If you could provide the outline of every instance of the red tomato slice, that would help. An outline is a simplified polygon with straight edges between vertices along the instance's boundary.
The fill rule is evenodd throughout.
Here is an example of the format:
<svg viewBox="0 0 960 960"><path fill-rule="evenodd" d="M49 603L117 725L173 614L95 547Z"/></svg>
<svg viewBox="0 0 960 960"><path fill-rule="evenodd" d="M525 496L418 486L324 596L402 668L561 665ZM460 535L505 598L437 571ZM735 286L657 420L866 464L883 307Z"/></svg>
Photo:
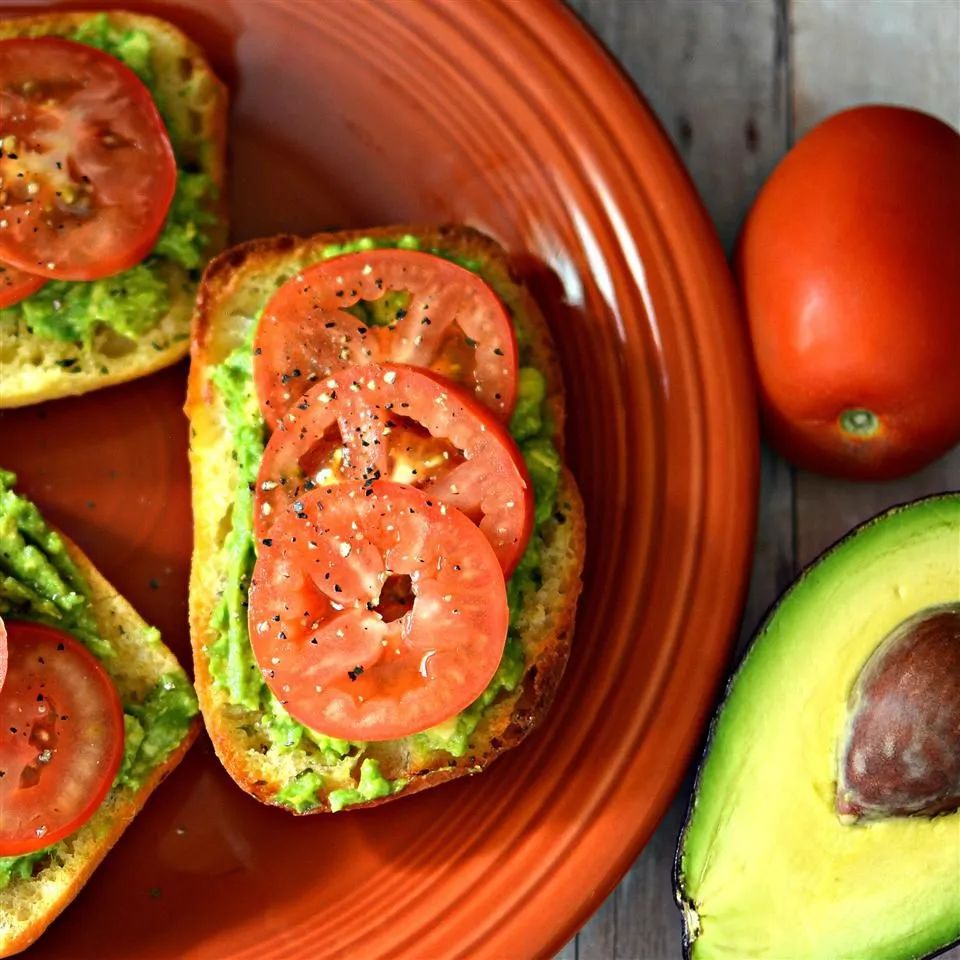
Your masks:
<svg viewBox="0 0 960 960"><path fill-rule="evenodd" d="M269 439L258 476L254 531L259 540L266 537L273 520L312 487L345 481L367 487L380 478L416 486L471 518L492 544L507 577L520 560L532 530L534 510L533 491L521 453L509 434L489 410L437 374L405 365L385 364L346 368L323 380L300 398Z"/></svg>
<svg viewBox="0 0 960 960"><path fill-rule="evenodd" d="M0 691L2 691L6 676L8 656L7 634L3 620L0 617Z"/></svg>
<svg viewBox="0 0 960 960"><path fill-rule="evenodd" d="M295 719L327 735L352 740L387 740L418 732L453 716L474 701L488 685L501 660L509 618L503 573L491 546L474 525L456 509L443 507L420 491L405 485L379 482L368 488L350 485L319 488L305 495L299 513L285 513L273 527L272 545L259 552L249 596L249 623L254 653L270 689Z"/></svg>
<svg viewBox="0 0 960 960"><path fill-rule="evenodd" d="M0 162L0 260L51 279L90 280L120 272L140 262L153 246L173 198L176 180L176 164L169 138L151 95L135 74L118 60L94 48L54 37L0 40L0 115L3 119Z"/></svg>
<svg viewBox="0 0 960 960"><path fill-rule="evenodd" d="M109 790L119 769L124 747L123 712L115 686L95 656L70 635L49 627L27 622L7 623L9 663L6 682L0 700L0 772L0 856L15 856L41 849L76 831L93 815Z"/></svg>
<svg viewBox="0 0 960 960"><path fill-rule="evenodd" d="M42 287L46 282L44 277L33 275L11 266L0 263L0 308L9 307L24 299Z"/></svg>
<svg viewBox="0 0 960 960"><path fill-rule="evenodd" d="M477 275L443 258L416 251L396 249L380 249L341 256L313 265L284 284L267 304L256 332L254 372L261 409L270 428L313 383L345 365L392 361L429 368L473 391L479 400L505 422L511 416L516 397L518 366L514 329L506 309L493 290ZM364 301L373 303L405 294L404 305L386 314L389 324L375 327L345 310Z"/></svg>

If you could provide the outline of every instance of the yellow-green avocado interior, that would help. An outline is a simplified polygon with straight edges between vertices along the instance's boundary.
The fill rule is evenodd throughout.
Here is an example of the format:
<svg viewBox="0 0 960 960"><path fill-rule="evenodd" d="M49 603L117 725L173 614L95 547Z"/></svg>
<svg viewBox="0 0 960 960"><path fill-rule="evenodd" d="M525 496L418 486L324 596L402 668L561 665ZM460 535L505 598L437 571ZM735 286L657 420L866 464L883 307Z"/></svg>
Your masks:
<svg viewBox="0 0 960 960"><path fill-rule="evenodd" d="M960 494L949 494L897 508L859 529L822 557L786 594L762 628L735 677L714 726L677 856L677 895L683 912L688 954L694 960L904 960L926 956L960 938L960 812L844 825L835 811L837 763L849 695L865 662L885 637L904 620L923 609L960 600Z"/></svg>

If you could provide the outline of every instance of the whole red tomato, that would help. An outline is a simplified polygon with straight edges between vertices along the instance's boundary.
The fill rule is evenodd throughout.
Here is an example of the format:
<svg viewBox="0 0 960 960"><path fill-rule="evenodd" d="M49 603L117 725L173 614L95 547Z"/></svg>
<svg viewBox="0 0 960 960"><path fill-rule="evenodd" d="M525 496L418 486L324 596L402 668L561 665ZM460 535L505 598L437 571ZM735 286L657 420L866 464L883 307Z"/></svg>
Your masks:
<svg viewBox="0 0 960 960"><path fill-rule="evenodd" d="M761 191L744 225L735 262L751 330L766 423L773 442L791 461L808 469L856 478L885 478L907 473L931 461L960 440L960 134L920 111L871 105L839 113L808 133L781 162Z"/></svg>

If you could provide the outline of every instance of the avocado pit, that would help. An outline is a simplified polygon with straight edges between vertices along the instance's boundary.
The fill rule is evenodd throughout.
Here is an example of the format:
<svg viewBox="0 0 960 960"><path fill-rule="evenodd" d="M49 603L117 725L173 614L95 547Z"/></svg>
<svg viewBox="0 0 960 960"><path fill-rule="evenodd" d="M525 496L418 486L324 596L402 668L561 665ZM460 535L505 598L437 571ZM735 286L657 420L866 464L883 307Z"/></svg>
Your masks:
<svg viewBox="0 0 960 960"><path fill-rule="evenodd" d="M960 805L960 602L928 608L905 620L887 636L864 665L849 699L847 721L840 753L836 809L843 821L869 820L918 815L932 816L954 810Z"/></svg>

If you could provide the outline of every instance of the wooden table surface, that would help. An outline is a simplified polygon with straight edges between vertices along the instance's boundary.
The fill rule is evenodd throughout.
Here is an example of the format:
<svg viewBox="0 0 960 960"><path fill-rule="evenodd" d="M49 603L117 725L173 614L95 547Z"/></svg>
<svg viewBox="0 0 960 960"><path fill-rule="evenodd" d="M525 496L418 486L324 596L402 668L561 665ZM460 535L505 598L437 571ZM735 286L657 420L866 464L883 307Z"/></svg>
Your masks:
<svg viewBox="0 0 960 960"><path fill-rule="evenodd" d="M788 147L820 119L846 106L873 100L917 106L960 127L960 0L571 0L573 6L619 59L648 100L683 157L729 251L742 217L760 185ZM852 485L795 470L769 451L764 450L756 559L740 637L741 646L750 637L767 607L809 560L859 522L890 506L928 493L960 488L960 447L919 474L894 483ZM671 960L680 956L680 925L670 886L673 853L693 771L663 823L622 883L560 956L565 960ZM960 948L945 956L960 960Z"/></svg>

